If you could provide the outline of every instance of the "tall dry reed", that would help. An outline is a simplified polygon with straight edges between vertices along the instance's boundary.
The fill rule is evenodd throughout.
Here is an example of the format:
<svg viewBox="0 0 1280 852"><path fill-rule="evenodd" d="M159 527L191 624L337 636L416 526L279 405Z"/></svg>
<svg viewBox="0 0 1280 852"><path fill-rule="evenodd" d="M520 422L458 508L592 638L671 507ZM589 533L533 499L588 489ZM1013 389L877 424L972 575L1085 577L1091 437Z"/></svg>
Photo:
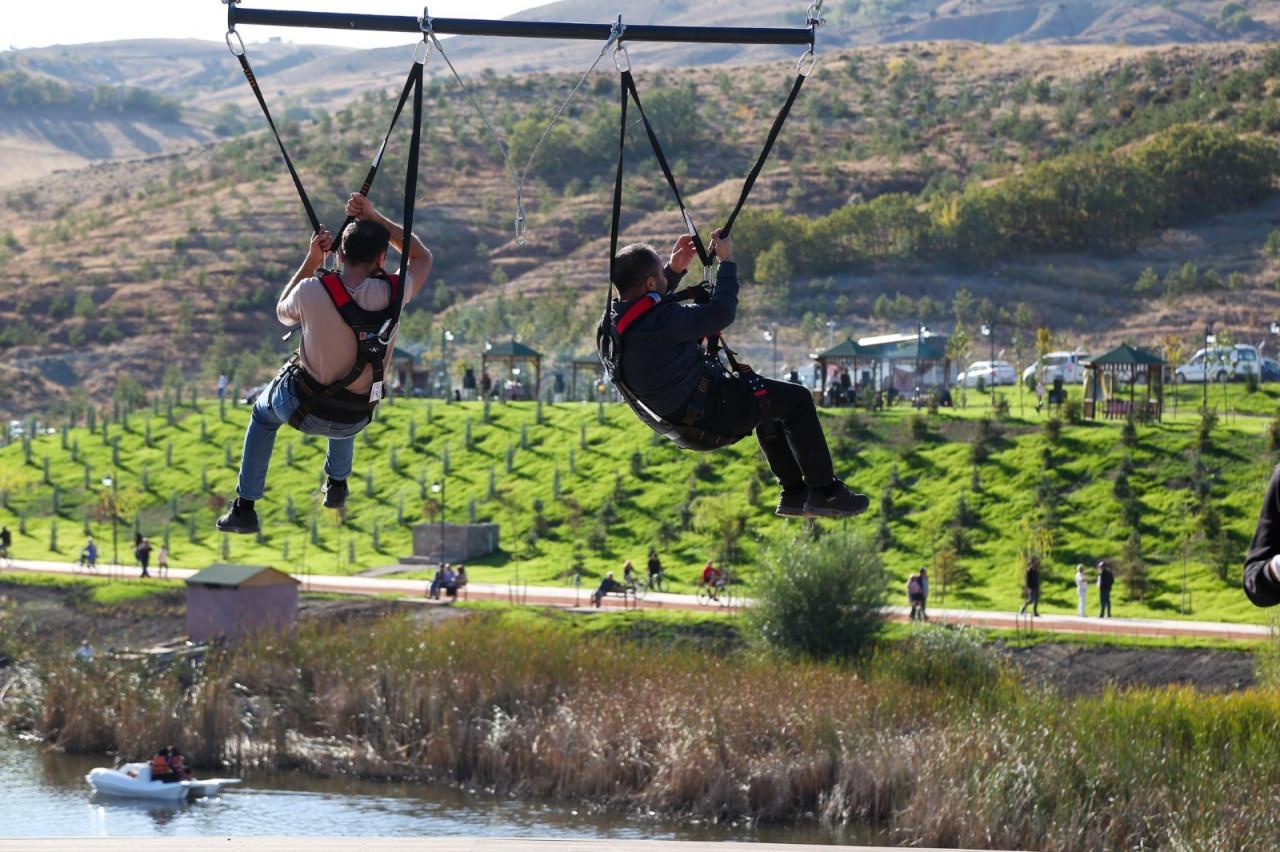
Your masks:
<svg viewBox="0 0 1280 852"><path fill-rule="evenodd" d="M1074 700L1027 688L968 644L928 635L900 652L888 651L856 668L678 648L656 648L582 636L549 623L494 617L459 620L421 632L400 617L342 627L310 626L289 637L269 637L212 655L184 688L177 675L152 673L130 664L56 665L48 674L42 731L67 748L143 753L157 740L172 740L202 758L242 765L257 761L390 778L452 780L508 793L719 819L783 823L805 819L875 828L888 841L919 845L1078 850L1108 848L1267 849L1280 829L1269 791L1280 781L1280 694L1269 691L1210 697L1187 690L1142 691Z"/></svg>

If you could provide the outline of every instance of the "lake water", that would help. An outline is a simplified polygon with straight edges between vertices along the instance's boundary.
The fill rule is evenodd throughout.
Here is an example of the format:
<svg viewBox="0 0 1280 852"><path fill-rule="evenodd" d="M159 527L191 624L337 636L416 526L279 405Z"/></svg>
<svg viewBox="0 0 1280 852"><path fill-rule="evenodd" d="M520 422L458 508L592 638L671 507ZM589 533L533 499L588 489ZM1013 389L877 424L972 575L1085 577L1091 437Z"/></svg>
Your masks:
<svg viewBox="0 0 1280 852"><path fill-rule="evenodd" d="M591 839L737 840L786 843L848 843L855 839L815 829L757 830L744 827L710 826L598 813L477 794L437 785L388 784L345 779L315 779L296 774L253 776L218 797L175 806L92 796L84 777L92 767L112 764L107 758L64 755L39 745L0 739L0 837L327 836L394 836L427 837L488 836Z"/></svg>

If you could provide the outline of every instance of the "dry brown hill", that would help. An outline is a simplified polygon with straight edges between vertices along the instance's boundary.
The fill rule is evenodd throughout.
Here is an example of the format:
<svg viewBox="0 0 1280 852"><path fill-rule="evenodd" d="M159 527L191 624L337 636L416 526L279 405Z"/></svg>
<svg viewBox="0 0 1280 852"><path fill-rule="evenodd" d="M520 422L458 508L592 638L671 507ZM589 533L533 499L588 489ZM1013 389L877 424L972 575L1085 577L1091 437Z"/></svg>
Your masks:
<svg viewBox="0 0 1280 852"><path fill-rule="evenodd" d="M0 208L0 260L15 273L0 283L0 414L26 410L33 401L109 392L123 374L158 383L167 371L208 374L238 362L244 374L260 374L282 353L271 310L276 292L305 247L306 226L273 144L262 132L177 155L78 170L7 193ZM1187 46L1163 49L1006 46L931 44L878 47L830 55L809 85L753 205L821 215L856 197L867 199L892 191L935 192L971 179L990 180L1072 148L1140 137L1168 120L1274 121L1275 78L1255 84L1266 50L1248 46ZM556 354L589 348L585 329L601 299L615 99L613 75L602 73L587 87L552 155L539 162L530 194L532 243L522 250L511 243L512 190L475 117L448 87L432 86L419 217L439 260L436 288L406 318L405 339L437 340L436 310L450 307L449 324L473 350L489 335L520 332ZM944 304L960 286L1005 302L1026 301L1063 335L1088 342L1132 331L1144 339L1181 328L1212 306L1248 339L1268 323L1278 304L1271 286L1280 270L1260 250L1280 214L1274 204L1153 237L1130 257L1029 257L973 275L938 269L888 269L838 277L785 306L752 288L739 322L741 343L757 341L764 316L783 323L793 359L827 338L827 317L844 333L866 333L892 324L870 317L877 296L927 296ZM656 110L695 109L700 140L670 139L696 215L705 224L727 208L786 89L790 66L780 63L729 73L717 68L642 73L640 84ZM383 96L361 100L312 124L292 125L287 132L326 222L338 221L342 194L356 185L390 107ZM1162 275L1188 261L1238 279L1241 287L1210 305L1192 298L1165 303L1134 298L1131 283L1148 264ZM573 75L533 76L481 80L479 95L504 132L556 101ZM627 237L659 240L680 229L655 169L637 147L628 188ZM393 146L377 198L392 209L404 152ZM598 136L603 159L565 154L568 144ZM1235 80L1246 88L1209 102L1196 88ZM543 297L519 304L519 294Z"/></svg>

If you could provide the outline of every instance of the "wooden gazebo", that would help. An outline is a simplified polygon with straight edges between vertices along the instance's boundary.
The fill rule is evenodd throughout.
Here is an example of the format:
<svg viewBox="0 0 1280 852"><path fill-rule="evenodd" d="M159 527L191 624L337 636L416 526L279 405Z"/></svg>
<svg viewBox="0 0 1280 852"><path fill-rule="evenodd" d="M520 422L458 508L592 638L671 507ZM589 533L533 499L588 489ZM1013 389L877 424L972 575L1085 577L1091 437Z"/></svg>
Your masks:
<svg viewBox="0 0 1280 852"><path fill-rule="evenodd" d="M595 353L574 358L571 364L571 382L569 390L569 401L579 401L578 380L580 371L584 373L591 379L597 376L603 371L603 365L599 355ZM590 393L580 398L585 399L589 398Z"/></svg>
<svg viewBox="0 0 1280 852"><path fill-rule="evenodd" d="M860 367L868 367L873 371L872 380L873 387L878 384L881 361L878 356L852 339L847 340L823 352L818 353L814 358L820 369L821 378L820 391L825 401L827 394L828 375L832 366L847 367L856 374ZM853 384L856 389L859 382L855 380Z"/></svg>
<svg viewBox="0 0 1280 852"><path fill-rule="evenodd" d="M535 372L535 381L533 398L537 399L540 395L542 354L523 344L513 339L506 342L487 344L482 356L482 371L487 373L490 363L506 365L508 375L512 375L519 364L533 364Z"/></svg>
<svg viewBox="0 0 1280 852"><path fill-rule="evenodd" d="M1155 353L1125 343L1089 361L1085 384L1084 416L1096 420L1100 408L1107 419L1135 417L1144 420L1161 420L1163 411L1163 358ZM1136 385L1141 375L1145 375L1146 393L1142 402L1136 401ZM1122 384L1129 384L1128 400L1116 396L1115 389Z"/></svg>
<svg viewBox="0 0 1280 852"><path fill-rule="evenodd" d="M900 393L913 399L918 386L922 392L927 385L925 377L934 371L941 369L941 382L934 382L935 386L947 387L950 381L951 361L947 353L948 337L940 335L927 335L900 343L882 356L887 362L890 381L894 383ZM897 377L900 371L909 371L910 379L904 383L897 383Z"/></svg>

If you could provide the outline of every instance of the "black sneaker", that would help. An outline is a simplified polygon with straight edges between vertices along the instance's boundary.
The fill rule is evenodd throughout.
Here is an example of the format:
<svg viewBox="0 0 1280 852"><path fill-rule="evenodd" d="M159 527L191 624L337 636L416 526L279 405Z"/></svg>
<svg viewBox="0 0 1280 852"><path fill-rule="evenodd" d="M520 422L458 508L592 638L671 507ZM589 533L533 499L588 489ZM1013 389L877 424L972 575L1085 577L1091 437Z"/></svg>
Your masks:
<svg viewBox="0 0 1280 852"><path fill-rule="evenodd" d="M869 508L870 500L866 495L852 491L837 479L828 489L810 489L803 510L805 515L821 517L849 517L861 514Z"/></svg>
<svg viewBox="0 0 1280 852"><path fill-rule="evenodd" d="M345 507L349 491L347 482L343 480L337 480L329 478L322 490L324 496L323 507L331 509L340 509Z"/></svg>
<svg viewBox="0 0 1280 852"><path fill-rule="evenodd" d="M237 498L230 503L228 511L216 521L215 527L222 532L240 534L253 534L258 532L260 528L258 517L252 503Z"/></svg>
<svg viewBox="0 0 1280 852"><path fill-rule="evenodd" d="M782 491L778 503L775 514L781 517L805 517L804 511L808 493L807 489L800 489L796 491Z"/></svg>

